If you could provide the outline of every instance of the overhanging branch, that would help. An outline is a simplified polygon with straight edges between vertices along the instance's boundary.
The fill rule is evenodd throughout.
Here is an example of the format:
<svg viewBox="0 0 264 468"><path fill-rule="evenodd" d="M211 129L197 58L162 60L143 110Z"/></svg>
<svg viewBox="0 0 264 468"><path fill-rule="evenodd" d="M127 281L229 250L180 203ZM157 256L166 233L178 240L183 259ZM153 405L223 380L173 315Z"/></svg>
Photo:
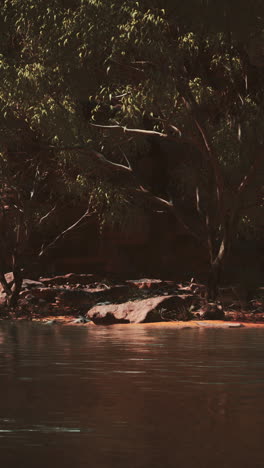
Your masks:
<svg viewBox="0 0 264 468"><path fill-rule="evenodd" d="M122 132L126 133L142 135L149 136L157 136L163 138L171 138L171 136L165 133L163 133L151 130L139 129L133 129L118 125L103 125L90 123L90 126L102 129L113 130L121 131Z"/></svg>
<svg viewBox="0 0 264 468"><path fill-rule="evenodd" d="M94 212L90 212L88 207L84 214L74 223L68 227L68 228L63 231L51 242L46 246L42 246L41 250L38 256L42 256L46 251L54 245L68 233L74 229L74 228L78 227L81 222L86 218L91 216L96 213Z"/></svg>

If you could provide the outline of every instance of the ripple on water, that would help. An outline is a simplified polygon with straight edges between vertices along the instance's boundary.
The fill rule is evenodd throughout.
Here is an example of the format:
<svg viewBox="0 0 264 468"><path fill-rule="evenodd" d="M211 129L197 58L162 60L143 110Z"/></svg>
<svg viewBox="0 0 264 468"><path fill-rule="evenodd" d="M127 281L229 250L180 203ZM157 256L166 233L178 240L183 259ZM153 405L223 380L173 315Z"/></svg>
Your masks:
<svg viewBox="0 0 264 468"><path fill-rule="evenodd" d="M1 383L0 388L0 432L1 462L4 467L15 468L25 464L29 468L57 468L63 456L67 467L124 468L124 466L136 468L170 468L177 466L184 468L223 468L263 467L264 385L264 333L256 330L190 330L186 333L180 330L131 327L76 328L59 326L55 329L27 324L0 324Z"/></svg>

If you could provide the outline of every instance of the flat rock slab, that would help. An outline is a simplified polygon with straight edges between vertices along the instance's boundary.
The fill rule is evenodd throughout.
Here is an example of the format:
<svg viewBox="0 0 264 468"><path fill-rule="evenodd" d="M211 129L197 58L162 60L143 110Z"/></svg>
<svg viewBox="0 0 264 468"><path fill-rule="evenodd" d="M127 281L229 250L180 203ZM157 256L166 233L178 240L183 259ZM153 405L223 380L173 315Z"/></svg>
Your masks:
<svg viewBox="0 0 264 468"><path fill-rule="evenodd" d="M52 308L54 308L68 311L77 309L82 312L87 312L88 308L92 307L99 302L103 304L108 303L125 301L129 288L125 285L118 285L105 289L106 288L79 289L67 287L43 287L41 288L35 287L29 290L22 290L19 296L20 305L32 304L36 304L40 301L49 303Z"/></svg>
<svg viewBox="0 0 264 468"><path fill-rule="evenodd" d="M221 322L215 321L217 322L212 321L206 322L207 321L202 321L200 322L194 322L201 328L239 328L243 327L243 324L239 323Z"/></svg>
<svg viewBox="0 0 264 468"><path fill-rule="evenodd" d="M96 280L96 276L92 274L80 274L70 273L64 275L51 277L49 278L41 278L41 282L46 285L54 285L73 284L80 284L85 285L93 282Z"/></svg>
<svg viewBox="0 0 264 468"><path fill-rule="evenodd" d="M158 279L153 279L143 278L141 279L131 280L127 280L126 282L129 286L138 288L139 289L149 289L154 290L158 289L163 286L174 286L176 283L173 281L165 281Z"/></svg>
<svg viewBox="0 0 264 468"><path fill-rule="evenodd" d="M114 286L110 288L105 289L99 288L82 290L78 289L64 289L58 294L58 298L59 302L69 305L75 305L73 306L84 305L93 305L99 301L103 301L114 302L120 299L120 297L126 296L129 287L120 285L122 286Z"/></svg>
<svg viewBox="0 0 264 468"><path fill-rule="evenodd" d="M24 279L22 283L22 289L40 288L45 286L44 285L42 282L34 280L28 279Z"/></svg>
<svg viewBox="0 0 264 468"><path fill-rule="evenodd" d="M162 321L162 317L158 311L162 309L168 310L175 310L175 312L185 304L184 299L177 296L159 296L141 300L130 301L119 304L104 304L95 306L86 314L94 323L99 324L130 323L141 323Z"/></svg>
<svg viewBox="0 0 264 468"><path fill-rule="evenodd" d="M259 328L264 329L264 324L248 323L233 322L233 323L221 321L199 321L191 320L189 321L174 321L164 322L166 321L158 322L147 322L138 324L136 323L130 324L129 327L140 327L154 329L161 329L182 330L188 330L193 329L198 330L198 329L202 330L219 329L223 329L227 330L235 328L235 329L250 328ZM127 328L127 324L116 324L115 327L119 327L124 330ZM90 322L91 325L93 322Z"/></svg>

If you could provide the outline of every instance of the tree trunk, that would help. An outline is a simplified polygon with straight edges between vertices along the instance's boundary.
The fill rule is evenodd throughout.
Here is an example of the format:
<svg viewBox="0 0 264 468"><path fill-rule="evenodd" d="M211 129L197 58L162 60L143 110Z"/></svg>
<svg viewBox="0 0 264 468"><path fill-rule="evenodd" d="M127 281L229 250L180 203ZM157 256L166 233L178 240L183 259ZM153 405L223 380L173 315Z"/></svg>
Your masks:
<svg viewBox="0 0 264 468"><path fill-rule="evenodd" d="M2 271L0 271L0 283L2 286L3 290L7 296L9 296L13 293L11 293L11 289L10 284L7 283L4 272Z"/></svg>
<svg viewBox="0 0 264 468"><path fill-rule="evenodd" d="M209 274L207 288L207 299L214 302L217 298L219 293L219 284L221 280L222 270L222 266L223 266L221 261L213 262L211 266L211 270Z"/></svg>
<svg viewBox="0 0 264 468"><path fill-rule="evenodd" d="M7 305L10 307L16 307L19 296L20 291L21 291L23 279L21 269L18 267L17 267L13 270L14 280L14 285L12 289L11 295L7 297Z"/></svg>
<svg viewBox="0 0 264 468"><path fill-rule="evenodd" d="M237 226L237 218L235 218L236 212L234 208L234 214L233 212L232 217L228 215L226 216L224 225L222 241L221 242L216 255L215 255L213 259L211 255L211 268L208 279L207 294L208 300L216 301L219 291L219 285L222 278L223 268L226 261L230 253L232 241L233 240L235 227Z"/></svg>

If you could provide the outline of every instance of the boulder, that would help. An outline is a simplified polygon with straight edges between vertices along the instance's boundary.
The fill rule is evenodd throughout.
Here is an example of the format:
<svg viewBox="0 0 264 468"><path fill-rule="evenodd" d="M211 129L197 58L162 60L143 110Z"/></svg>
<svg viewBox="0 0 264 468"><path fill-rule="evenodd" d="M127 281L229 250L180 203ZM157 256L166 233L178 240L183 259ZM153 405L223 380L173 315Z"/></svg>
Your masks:
<svg viewBox="0 0 264 468"><path fill-rule="evenodd" d="M69 307L76 308L74 307L90 306L94 303L93 294L82 290L66 289L61 289L58 293L56 297L56 302L58 306L65 307Z"/></svg>
<svg viewBox="0 0 264 468"><path fill-rule="evenodd" d="M44 285L42 282L30 279L23 279L22 286L21 290L36 288L40 288L44 286ZM14 281L14 277L12 272L10 272L5 274L6 281L10 284L11 283ZM0 283L0 295L4 294L3 286Z"/></svg>
<svg viewBox="0 0 264 468"><path fill-rule="evenodd" d="M56 296L60 291L59 289L43 288L35 288L31 290L30 291L30 292L26 290L21 292L19 296L20 299L27 299L31 301L33 297L34 298L43 299L49 302L50 302L54 301Z"/></svg>
<svg viewBox="0 0 264 468"><path fill-rule="evenodd" d="M214 303L212 302L207 304L204 311L202 315L202 318L206 320L224 320L225 318L225 314L222 305L218 303Z"/></svg>
<svg viewBox="0 0 264 468"><path fill-rule="evenodd" d="M174 320L176 319L178 313L181 313L187 306L184 300L177 296L159 296L140 300L130 301L119 304L96 304L86 315L96 324L101 324L105 325L117 323L141 323Z"/></svg>
<svg viewBox="0 0 264 468"><path fill-rule="evenodd" d="M70 306L76 306L93 305L99 301L120 302L121 298L125 298L129 290L128 286L119 285L109 288L96 288L81 290L83 289L58 289L57 300L59 304Z"/></svg>
<svg viewBox="0 0 264 468"><path fill-rule="evenodd" d="M32 304L39 305L42 299L51 306L57 310L59 309L65 311L74 310L78 310L87 311L87 308L93 306L100 301L108 302L108 303L124 301L129 289L128 286L118 285L106 289L104 288L80 289L57 287L36 287L30 290L26 289L20 292L19 298L20 302L20 305Z"/></svg>
<svg viewBox="0 0 264 468"><path fill-rule="evenodd" d="M22 289L26 289L39 288L44 287L44 284L42 282L34 280L28 279L24 279L22 283Z"/></svg>
<svg viewBox="0 0 264 468"><path fill-rule="evenodd" d="M129 294L130 290L128 285L116 285L109 288L102 290L100 294L101 298L101 299L106 300L110 302L121 302L127 298Z"/></svg>

